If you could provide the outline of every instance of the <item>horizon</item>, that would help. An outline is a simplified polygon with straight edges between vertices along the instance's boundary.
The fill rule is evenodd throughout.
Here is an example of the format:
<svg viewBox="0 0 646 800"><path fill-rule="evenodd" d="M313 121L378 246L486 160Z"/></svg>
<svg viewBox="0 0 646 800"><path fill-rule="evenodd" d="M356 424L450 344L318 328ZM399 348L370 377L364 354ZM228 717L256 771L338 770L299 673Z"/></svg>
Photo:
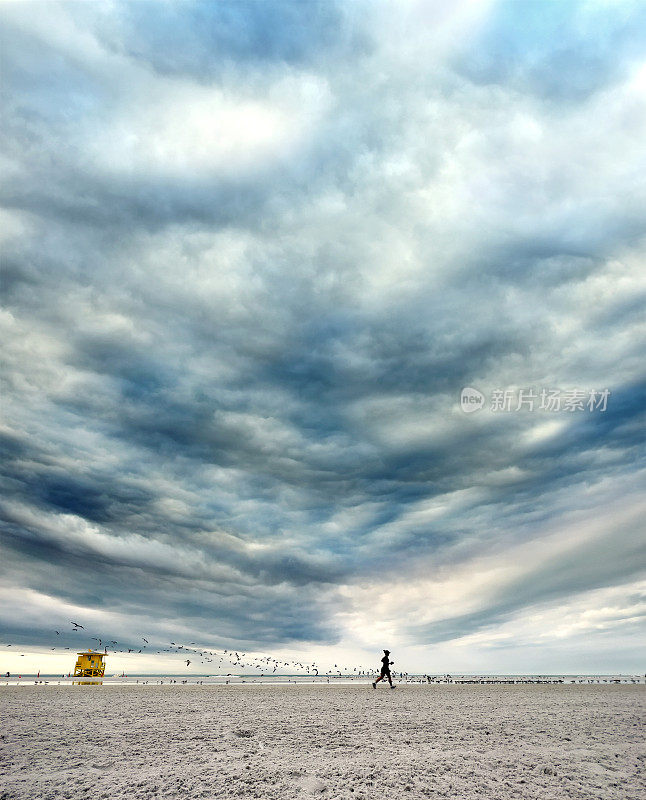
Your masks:
<svg viewBox="0 0 646 800"><path fill-rule="evenodd" d="M205 673L149 672L118 674L113 674L96 677L75 676L71 673L64 674L56 672L52 673L37 672L11 674L8 678L5 673L0 673L0 682L20 678L27 679L38 678L43 679L48 678L63 679L73 681L94 681L98 682L121 678L135 679L140 678L182 678L186 680L197 678L256 678L265 680L275 680L287 678L296 678L314 681L331 678L342 681L346 680L373 682L375 675L358 675L351 673L336 674L332 673L322 673L318 675L303 673L278 673L274 674L242 673ZM496 678L520 678L524 677L533 678L600 678L623 677L646 679L646 673L628 672L567 673L523 672L516 673L502 672L483 672L477 673L456 671L448 673L427 672L401 673L408 678L462 678L469 677ZM393 678L399 679L399 673L393 672Z"/></svg>

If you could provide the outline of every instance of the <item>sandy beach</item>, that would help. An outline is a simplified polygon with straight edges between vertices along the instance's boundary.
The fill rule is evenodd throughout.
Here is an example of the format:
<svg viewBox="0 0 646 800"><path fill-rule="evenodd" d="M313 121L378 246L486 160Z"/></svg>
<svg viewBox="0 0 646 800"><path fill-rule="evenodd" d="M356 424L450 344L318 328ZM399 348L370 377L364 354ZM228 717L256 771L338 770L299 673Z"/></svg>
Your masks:
<svg viewBox="0 0 646 800"><path fill-rule="evenodd" d="M453 798L460 800L523 798L550 800L561 798L639 800L646 790L643 726L646 695L645 686L499 686L399 686L395 691L359 686L173 686L41 686L0 688L2 727L0 770L5 776L0 793L2 800L106 798L371 798L379 794L394 798Z"/></svg>

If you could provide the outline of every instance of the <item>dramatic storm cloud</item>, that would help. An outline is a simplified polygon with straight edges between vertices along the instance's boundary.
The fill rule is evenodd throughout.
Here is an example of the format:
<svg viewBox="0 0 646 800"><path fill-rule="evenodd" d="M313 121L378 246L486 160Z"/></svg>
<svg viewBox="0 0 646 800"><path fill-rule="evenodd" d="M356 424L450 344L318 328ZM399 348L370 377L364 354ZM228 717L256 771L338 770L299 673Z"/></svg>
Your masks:
<svg viewBox="0 0 646 800"><path fill-rule="evenodd" d="M3 354L2 642L36 653L62 642L77 644L68 620L84 623L88 634L129 642L197 641L202 646L310 654L324 661L398 648L398 664L412 671L641 670L646 587L644 475L646 162L646 18L643 3L375 3L225 2L10 4L2 6L3 106L2 184ZM483 392L484 407L466 414L459 403L463 386ZM559 390L561 409L540 409L542 390ZM496 410L496 391L511 392L509 409ZM520 390L536 395L517 410ZM2 646L4 670L17 668Z"/></svg>

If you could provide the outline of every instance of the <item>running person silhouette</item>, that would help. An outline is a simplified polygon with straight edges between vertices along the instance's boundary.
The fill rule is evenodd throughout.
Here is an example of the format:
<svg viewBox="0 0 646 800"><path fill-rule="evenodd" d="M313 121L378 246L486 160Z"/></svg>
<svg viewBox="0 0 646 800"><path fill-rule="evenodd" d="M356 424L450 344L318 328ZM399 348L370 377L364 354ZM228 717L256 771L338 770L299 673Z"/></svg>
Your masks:
<svg viewBox="0 0 646 800"><path fill-rule="evenodd" d="M390 652L389 650L384 650L384 656L381 660L382 665L380 675L372 684L373 688L376 689L377 683L385 678L387 678L391 688L395 688L393 685L390 670L390 665L395 663L389 660Z"/></svg>

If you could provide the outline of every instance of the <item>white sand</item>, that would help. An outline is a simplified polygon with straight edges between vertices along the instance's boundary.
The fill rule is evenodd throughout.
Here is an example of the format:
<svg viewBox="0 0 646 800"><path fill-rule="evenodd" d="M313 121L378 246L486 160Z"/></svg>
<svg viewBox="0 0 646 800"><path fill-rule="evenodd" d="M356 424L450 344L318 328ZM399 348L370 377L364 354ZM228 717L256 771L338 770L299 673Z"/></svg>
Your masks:
<svg viewBox="0 0 646 800"><path fill-rule="evenodd" d="M62 686L0 687L2 729L0 745L1 800L35 800L39 798L310 798L451 798L455 800L504 800L508 798L642 800L646 792L643 728L646 686L400 686L395 691L359 686L164 686Z"/></svg>

